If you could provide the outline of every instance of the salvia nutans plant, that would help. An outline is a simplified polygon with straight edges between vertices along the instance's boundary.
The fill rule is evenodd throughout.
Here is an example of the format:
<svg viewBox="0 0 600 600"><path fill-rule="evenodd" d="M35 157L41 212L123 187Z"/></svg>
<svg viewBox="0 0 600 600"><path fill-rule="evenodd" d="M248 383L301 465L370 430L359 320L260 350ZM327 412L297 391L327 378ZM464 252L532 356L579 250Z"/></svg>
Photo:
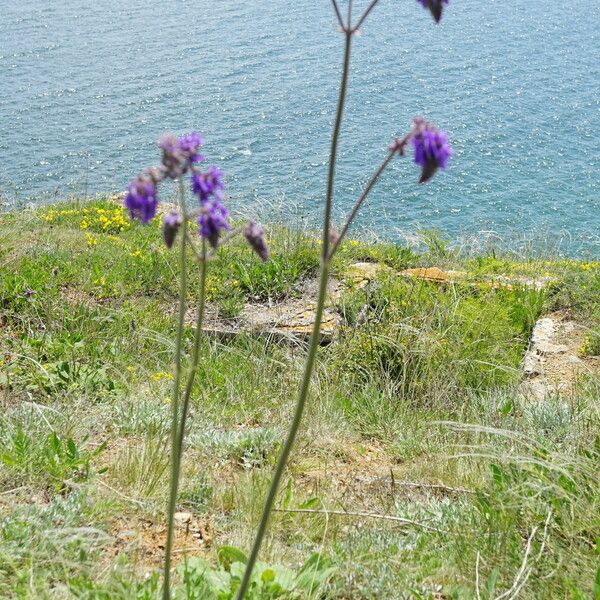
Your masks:
<svg viewBox="0 0 600 600"><path fill-rule="evenodd" d="M199 133L192 132L179 138L172 135L163 136L159 143L162 153L161 166L146 169L129 184L124 203L132 219L147 223L157 215L159 184L168 178L179 183L179 210L163 214L163 236L165 245L170 249L178 240L180 269L178 324L175 346L172 407L170 492L167 510L167 536L164 561L163 600L170 600L170 582L174 529L174 516L176 509L184 438L191 394L199 362L205 303L206 270L211 257L235 234L242 233L263 262L269 259L262 227L251 221L241 230L231 231L229 212L224 203L224 175L216 165L200 168L205 159L201 152L204 141ZM278 458L253 545L236 596L237 600L243 600L247 592L277 494L302 418L307 399L319 341L331 261L371 190L394 157L404 155L407 147L412 146L415 163L421 168L419 183L425 183L440 169L445 169L452 153L446 134L421 117L415 117L410 132L390 143L386 155L358 198L339 232L332 227L333 194L338 143L346 99L349 76L352 40L380 0L372 0L358 19L353 21L353 1L349 0L345 19L337 0L332 0L333 8L345 41L340 87L329 157L321 246L319 287L314 321L293 418ZM185 268L189 253L200 265L198 304L190 366L184 378L182 363L182 341L186 308L187 277ZM416 0L439 22L450 0ZM186 175L197 204L191 211L186 204Z"/></svg>

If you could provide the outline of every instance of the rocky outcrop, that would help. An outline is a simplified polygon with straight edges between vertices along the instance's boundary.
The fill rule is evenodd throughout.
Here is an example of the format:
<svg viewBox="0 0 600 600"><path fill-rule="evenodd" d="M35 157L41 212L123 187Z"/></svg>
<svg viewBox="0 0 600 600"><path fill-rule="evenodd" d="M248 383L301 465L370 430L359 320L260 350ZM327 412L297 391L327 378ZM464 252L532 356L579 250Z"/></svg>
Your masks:
<svg viewBox="0 0 600 600"><path fill-rule="evenodd" d="M307 281L296 298L289 298L277 303L246 303L235 320L221 321L216 314L207 317L206 332L225 339L242 333L273 339L305 341L309 337L314 325L316 313L317 280ZM437 267L423 267L396 271L384 264L364 261L351 264L346 270L340 280L331 279L328 289L328 305L325 310L321 327L321 343L327 343L332 340L342 321L341 317L334 306L347 289L364 289L385 273L401 277L442 284L455 284L479 286L484 285L494 287L511 287L519 285L540 289L546 285L549 280L544 280L490 276L483 279L471 280L466 272L449 270L445 271ZM525 360L533 365L536 360L533 355ZM194 318L191 312L188 320L191 325Z"/></svg>
<svg viewBox="0 0 600 600"><path fill-rule="evenodd" d="M584 328L561 313L553 313L539 319L533 330L529 346L523 360L523 381L521 388L522 395L535 400L543 400L550 396L570 396L575 392L577 381L583 375L594 372L599 366L594 358L584 358L579 355L585 336Z"/></svg>

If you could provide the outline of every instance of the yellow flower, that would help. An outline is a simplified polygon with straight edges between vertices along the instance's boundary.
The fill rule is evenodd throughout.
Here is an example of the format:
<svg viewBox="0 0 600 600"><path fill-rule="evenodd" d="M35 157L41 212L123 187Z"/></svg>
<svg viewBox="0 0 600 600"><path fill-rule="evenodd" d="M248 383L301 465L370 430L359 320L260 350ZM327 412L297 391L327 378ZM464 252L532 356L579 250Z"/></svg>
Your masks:
<svg viewBox="0 0 600 600"><path fill-rule="evenodd" d="M172 380L174 376L170 373L166 372L157 372L150 376L150 380L154 382L159 382L165 380Z"/></svg>

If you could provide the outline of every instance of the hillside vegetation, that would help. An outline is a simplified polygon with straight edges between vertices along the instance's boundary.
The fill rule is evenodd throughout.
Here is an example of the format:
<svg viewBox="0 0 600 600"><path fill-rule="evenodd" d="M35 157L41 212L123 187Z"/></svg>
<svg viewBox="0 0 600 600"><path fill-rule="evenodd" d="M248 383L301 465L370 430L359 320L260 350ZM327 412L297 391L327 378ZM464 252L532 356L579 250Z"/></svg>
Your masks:
<svg viewBox="0 0 600 600"><path fill-rule="evenodd" d="M519 258L495 252L479 256L462 256L431 234L422 253L389 243L346 242L335 260L335 276L344 290L329 301L341 322L331 342L320 348L309 408L263 552L254 598L398 599L403 598L600 598L600 381L593 369L578 379L574 390L536 402L519 393L522 360L535 322L542 314L562 312L581 324L587 332L580 351L593 365L600 350L600 262ZM156 598L164 543L164 513L168 491L169 406L177 301L177 257L163 246L158 219L145 226L130 222L123 208L108 200L73 202L0 215L0 598ZM232 337L205 335L186 445L176 538L177 598L230 599L239 564L250 544L282 436L290 419L304 352L303 341L242 333ZM208 298L213 321L233 323L246 303L270 305L301 296L318 269L318 242L305 230L276 225L266 228L272 257L263 265L241 241L227 246L209 266ZM435 282L398 275L402 270L423 266L465 272L461 282ZM386 265L365 285L359 285L350 270L357 261ZM190 264L190 305L195 301L196 266ZM527 282L538 277L548 284L538 289Z"/></svg>

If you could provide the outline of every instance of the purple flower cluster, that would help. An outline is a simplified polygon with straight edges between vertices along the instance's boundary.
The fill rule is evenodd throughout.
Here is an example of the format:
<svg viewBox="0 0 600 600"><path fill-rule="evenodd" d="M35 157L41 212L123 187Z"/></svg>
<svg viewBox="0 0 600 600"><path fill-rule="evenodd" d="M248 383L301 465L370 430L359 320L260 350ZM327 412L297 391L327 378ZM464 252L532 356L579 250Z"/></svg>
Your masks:
<svg viewBox="0 0 600 600"><path fill-rule="evenodd" d="M147 224L155 216L158 202L157 193L157 185L161 179L161 174L159 170L155 168L145 170L129 184L124 203L129 212L132 219L137 219Z"/></svg>
<svg viewBox="0 0 600 600"><path fill-rule="evenodd" d="M429 9L435 20L438 24L440 21L442 16L443 8L449 4L449 0L417 0L424 8Z"/></svg>
<svg viewBox="0 0 600 600"><path fill-rule="evenodd" d="M201 236L208 241L212 248L217 248L219 243L219 239L222 232L231 229L228 220L229 212L225 206L217 199L211 199L204 202L201 206L201 213L197 222L199 226L199 232Z"/></svg>
<svg viewBox="0 0 600 600"><path fill-rule="evenodd" d="M222 171L216 165L212 165L204 172L194 171L192 175L192 190L199 200L201 213L198 222L200 234L215 249L218 245L219 239L222 232L231 229L228 222L229 212L222 203L224 187Z"/></svg>
<svg viewBox="0 0 600 600"><path fill-rule="evenodd" d="M452 149L445 132L438 130L428 122L421 118L415 118L414 123L412 141L415 153L414 162L422 167L422 172L419 182L424 183L434 175L438 168L445 169L452 153Z"/></svg>
<svg viewBox="0 0 600 600"><path fill-rule="evenodd" d="M204 145L204 140L200 134L196 132L191 132L179 138L179 150L190 164L195 164L202 161L206 158L198 152L200 147Z"/></svg>
<svg viewBox="0 0 600 600"><path fill-rule="evenodd" d="M185 174L192 165L202 161L204 158L199 152L200 147L203 145L204 141L198 132L192 132L178 138L172 135L166 135L161 138L159 145L162 151L162 163L164 171L166 177L176 179Z"/></svg>
<svg viewBox="0 0 600 600"><path fill-rule="evenodd" d="M159 143L162 153L162 166L146 169L129 184L125 199L125 206L128 210L132 219L137 219L147 224L155 216L158 202L157 191L158 184L166 178L177 178L182 176L195 164L205 159L198 151L203 144L203 138L195 131L178 138L171 135L163 136Z"/></svg>
<svg viewBox="0 0 600 600"><path fill-rule="evenodd" d="M159 183L166 179L177 179L191 171L191 191L197 196L200 206L200 214L197 220L200 236L207 240L211 247L217 249L222 232L230 230L229 212L222 202L224 193L223 173L217 166L211 165L204 172L198 169L196 165L206 159L199 152L204 143L202 136L195 131L179 137L171 135L164 135L158 144L162 152L161 166L146 169L129 184L125 199L125 205L132 218L147 223L156 216L158 201L157 190ZM269 256L262 229L257 224L250 222L244 232L247 241L264 261ZM165 243L169 249L173 246L179 229L185 217L173 211L163 217L163 235Z"/></svg>
<svg viewBox="0 0 600 600"><path fill-rule="evenodd" d="M212 164L205 173L197 172L192 173L192 192L197 195L202 204L212 197L218 200L222 200L224 187L222 170Z"/></svg>

